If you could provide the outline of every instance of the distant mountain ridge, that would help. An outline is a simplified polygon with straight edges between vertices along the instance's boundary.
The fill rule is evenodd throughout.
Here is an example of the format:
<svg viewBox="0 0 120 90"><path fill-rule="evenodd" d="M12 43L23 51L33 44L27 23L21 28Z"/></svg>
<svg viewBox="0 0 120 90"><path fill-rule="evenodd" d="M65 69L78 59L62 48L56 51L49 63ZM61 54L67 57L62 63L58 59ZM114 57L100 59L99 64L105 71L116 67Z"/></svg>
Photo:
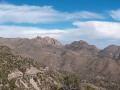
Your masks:
<svg viewBox="0 0 120 90"><path fill-rule="evenodd" d="M92 45L90 45L86 42L82 40L78 41L74 41L73 43L65 45L63 45L58 41L55 39L48 37L40 38L42 37L37 37L35 38L30 39L24 38L0 38L0 45L4 45L9 47L15 52L23 56L32 58L36 60L39 64L39 62L51 68L59 71L63 71L72 73L76 73L79 74L83 82L89 82L94 84L98 86L101 86L107 90L119 90L120 88L120 56L120 50L119 46L113 45L111 45L102 50L99 50L96 46Z"/></svg>
<svg viewBox="0 0 120 90"><path fill-rule="evenodd" d="M107 47L101 51L99 56L102 57L114 59L116 60L120 60L120 46L115 45L111 45Z"/></svg>
<svg viewBox="0 0 120 90"><path fill-rule="evenodd" d="M65 45L65 47L66 49L79 52L80 51L87 51L88 53L88 51L93 54L98 54L100 51L96 46L92 45L90 45L86 42L82 40L78 41L75 41L68 45Z"/></svg>

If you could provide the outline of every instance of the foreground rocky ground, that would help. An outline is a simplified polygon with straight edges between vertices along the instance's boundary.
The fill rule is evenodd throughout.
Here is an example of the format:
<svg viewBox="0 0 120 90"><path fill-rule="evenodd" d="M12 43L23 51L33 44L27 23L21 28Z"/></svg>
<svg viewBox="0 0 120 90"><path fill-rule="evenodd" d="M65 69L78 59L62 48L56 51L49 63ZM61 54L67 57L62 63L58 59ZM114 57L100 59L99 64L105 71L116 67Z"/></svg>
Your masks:
<svg viewBox="0 0 120 90"><path fill-rule="evenodd" d="M9 48L5 46L1 46L0 49L0 90L80 90L80 84L78 76L74 74L64 74L57 71L54 71L49 68L37 63L37 62L29 58L24 58L19 55L15 55L11 52L10 48Z"/></svg>

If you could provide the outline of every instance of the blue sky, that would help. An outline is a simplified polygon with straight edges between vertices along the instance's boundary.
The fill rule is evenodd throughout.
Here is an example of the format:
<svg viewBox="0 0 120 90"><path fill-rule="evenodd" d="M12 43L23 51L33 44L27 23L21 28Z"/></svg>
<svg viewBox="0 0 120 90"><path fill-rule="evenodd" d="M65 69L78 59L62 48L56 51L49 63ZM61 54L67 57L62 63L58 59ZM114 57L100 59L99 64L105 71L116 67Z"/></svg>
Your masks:
<svg viewBox="0 0 120 90"><path fill-rule="evenodd" d="M105 10L114 9L118 9L119 7L120 0L1 0L1 2L10 3L18 5L24 5L22 4L32 5L43 6L45 5L50 6L54 6L57 10L64 11L71 11L71 12L75 11L84 10L97 11L97 12L101 11L101 12Z"/></svg>
<svg viewBox="0 0 120 90"><path fill-rule="evenodd" d="M14 38L19 37L23 37L32 38L38 36L44 37L47 36L54 38L55 38L64 44L69 43L76 40L84 40L90 43L95 45L100 48L103 48L107 46L107 45L114 44L120 45L120 4L119 6L120 0L0 0L0 37L10 37Z"/></svg>

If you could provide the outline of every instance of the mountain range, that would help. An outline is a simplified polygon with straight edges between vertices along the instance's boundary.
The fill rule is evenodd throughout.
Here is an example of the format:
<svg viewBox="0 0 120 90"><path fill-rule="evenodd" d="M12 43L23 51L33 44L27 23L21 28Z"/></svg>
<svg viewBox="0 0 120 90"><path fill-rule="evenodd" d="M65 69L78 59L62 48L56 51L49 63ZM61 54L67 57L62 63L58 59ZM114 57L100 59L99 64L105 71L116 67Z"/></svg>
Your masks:
<svg viewBox="0 0 120 90"><path fill-rule="evenodd" d="M21 55L23 57L32 58L31 60L31 62L33 58L37 64L41 64L41 63L47 67L51 68L54 71L68 73L74 73L78 75L79 75L81 83L85 83L89 84L95 88L91 90L120 90L120 46L115 45L111 45L107 47L102 50L98 49L97 47L93 45L89 45L86 41L81 40L72 42L71 44L63 45L58 41L55 39L49 37L45 37L43 38L38 36L36 37L31 39L25 38L0 38L0 45L2 46L6 46L10 48L13 54ZM70 89L73 90L78 90L76 89ZM35 90L33 89L28 89L31 90ZM44 90L48 90L46 89L41 89ZM69 90L67 89L62 89L65 90ZM18 72L18 70L15 71ZM92 89L87 89L90 90Z"/></svg>

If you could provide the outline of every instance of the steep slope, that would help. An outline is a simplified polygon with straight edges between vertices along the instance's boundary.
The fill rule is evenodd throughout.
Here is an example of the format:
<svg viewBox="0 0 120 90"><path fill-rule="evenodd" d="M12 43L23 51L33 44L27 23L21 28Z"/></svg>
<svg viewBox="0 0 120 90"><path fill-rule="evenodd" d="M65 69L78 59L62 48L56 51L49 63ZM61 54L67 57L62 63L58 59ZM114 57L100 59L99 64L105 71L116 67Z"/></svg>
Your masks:
<svg viewBox="0 0 120 90"><path fill-rule="evenodd" d="M90 54L95 55L98 54L99 50L99 49L93 45L90 45L86 42L82 40L78 41L75 41L70 44L66 45L65 48L69 50L80 52L86 52L87 55L87 53Z"/></svg>
<svg viewBox="0 0 120 90"><path fill-rule="evenodd" d="M30 39L24 38L0 38L0 45L4 45L9 47L13 49L14 51L23 56L32 58L49 67L49 66L53 68L57 68L56 69L59 67L59 63L62 61L60 61L61 59L60 55L62 52L61 48L64 47L59 43L60 42L52 38L47 37L41 38L42 37L37 37L35 38Z"/></svg>
<svg viewBox="0 0 120 90"><path fill-rule="evenodd" d="M94 46L93 45L89 45L87 42L83 41L76 41L70 44L65 46L65 49L69 50L69 54L67 51L63 54L64 61L63 61L64 63L62 67L62 69L68 71L67 67L68 68L69 66L69 70L75 71L76 72L80 75L83 80L85 79L85 81L87 80L97 85L100 85L107 88L109 90L113 89L111 90L120 90L117 88L120 88L119 86L120 80L119 76L120 74L120 62L116 62L114 59L116 58L105 58L103 55L107 56ZM115 53L113 54L118 54L119 49L115 47L109 47L113 50L110 51ZM100 54L102 56L99 56ZM108 53L106 52L107 55Z"/></svg>
<svg viewBox="0 0 120 90"><path fill-rule="evenodd" d="M103 58L104 57L105 58L109 58L113 59L118 60L120 59L120 46L115 45L111 45L105 48L105 49L101 51L99 56Z"/></svg>
<svg viewBox="0 0 120 90"><path fill-rule="evenodd" d="M79 85L79 79L76 75L68 74L63 74L59 72L55 71L53 71L48 67L42 66L44 65L39 64L33 60L32 60L29 58L24 58L19 55L14 55L11 51L11 49L5 46L0 46L0 90L74 90L80 90Z"/></svg>

